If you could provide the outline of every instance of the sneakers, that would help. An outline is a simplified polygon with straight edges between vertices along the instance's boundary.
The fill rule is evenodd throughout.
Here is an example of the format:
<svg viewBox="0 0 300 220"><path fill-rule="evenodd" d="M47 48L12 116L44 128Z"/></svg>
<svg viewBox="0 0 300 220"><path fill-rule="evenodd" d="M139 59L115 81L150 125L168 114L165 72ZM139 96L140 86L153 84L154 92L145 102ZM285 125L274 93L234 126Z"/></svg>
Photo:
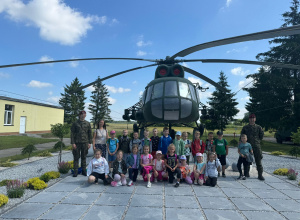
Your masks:
<svg viewBox="0 0 300 220"><path fill-rule="evenodd" d="M148 188L152 187L151 186L151 182L148 182L147 187Z"/></svg>
<svg viewBox="0 0 300 220"><path fill-rule="evenodd" d="M158 182L156 177L155 179L154 177L154 182L157 183Z"/></svg>
<svg viewBox="0 0 300 220"><path fill-rule="evenodd" d="M76 171L74 171L73 177L77 177L78 173L77 169Z"/></svg>
<svg viewBox="0 0 300 220"><path fill-rule="evenodd" d="M128 186L132 186L133 184L134 183L130 180L128 184Z"/></svg>
<svg viewBox="0 0 300 220"><path fill-rule="evenodd" d="M246 180L246 176L243 176L242 180Z"/></svg>
<svg viewBox="0 0 300 220"><path fill-rule="evenodd" d="M198 184L197 180L194 180L194 184L197 185Z"/></svg>
<svg viewBox="0 0 300 220"><path fill-rule="evenodd" d="M226 178L226 174L224 173L222 173L222 177Z"/></svg>
<svg viewBox="0 0 300 220"><path fill-rule="evenodd" d="M122 186L122 185L121 181L118 181L116 186Z"/></svg>
<svg viewBox="0 0 300 220"><path fill-rule="evenodd" d="M241 175L236 179L239 180L243 179L243 177L245 176Z"/></svg>
<svg viewBox="0 0 300 220"><path fill-rule="evenodd" d="M180 183L178 182L177 181L175 185L173 186L178 187L179 187Z"/></svg>

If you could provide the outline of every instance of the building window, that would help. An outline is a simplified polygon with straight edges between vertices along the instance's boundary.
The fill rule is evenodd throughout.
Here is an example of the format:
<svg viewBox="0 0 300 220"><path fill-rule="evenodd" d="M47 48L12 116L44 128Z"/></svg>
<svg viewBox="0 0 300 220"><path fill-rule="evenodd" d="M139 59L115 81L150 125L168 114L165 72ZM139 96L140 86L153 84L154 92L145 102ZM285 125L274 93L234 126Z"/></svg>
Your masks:
<svg viewBox="0 0 300 220"><path fill-rule="evenodd" d="M11 105L5 105L5 110L4 121L4 125L13 125L13 107L15 106Z"/></svg>

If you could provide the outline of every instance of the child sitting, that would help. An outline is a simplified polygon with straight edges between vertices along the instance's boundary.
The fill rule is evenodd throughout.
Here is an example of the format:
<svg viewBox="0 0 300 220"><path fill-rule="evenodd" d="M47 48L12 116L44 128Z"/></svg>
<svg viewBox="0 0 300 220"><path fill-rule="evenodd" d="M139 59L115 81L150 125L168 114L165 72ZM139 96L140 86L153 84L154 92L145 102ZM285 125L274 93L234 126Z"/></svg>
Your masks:
<svg viewBox="0 0 300 220"><path fill-rule="evenodd" d="M189 165L187 165L186 160L186 156L184 155L183 154L180 158L180 160L181 162L179 167L181 171L181 180L179 181L183 182L184 181L188 184L192 184L192 180L190 176L189 177L190 171Z"/></svg>
<svg viewBox="0 0 300 220"><path fill-rule="evenodd" d="M175 154L177 154L179 156L184 155L184 143L182 139L181 138L181 132L179 131L177 131L175 139L174 138L173 143L175 146Z"/></svg>
<svg viewBox="0 0 300 220"><path fill-rule="evenodd" d="M169 183L171 183L172 184L174 180L174 174L177 174L177 181L175 185L174 186L179 188L181 175L181 171L178 167L178 159L176 154L175 153L175 148L174 144L170 144L168 148L168 151L165 160L165 165L167 168L168 175L169 179Z"/></svg>
<svg viewBox="0 0 300 220"><path fill-rule="evenodd" d="M138 146L138 151L140 154L144 153L140 150L142 150L141 140L139 139L138 132L134 132L133 135L133 139L131 139L130 144L130 152L132 152L132 148L133 144L137 144Z"/></svg>
<svg viewBox="0 0 300 220"><path fill-rule="evenodd" d="M119 143L119 142L117 138L115 138L115 132L113 129L110 133L111 137L107 140L107 144L108 158L109 165L110 169L112 166L112 162L115 161L116 157L116 152L118 151Z"/></svg>
<svg viewBox="0 0 300 220"><path fill-rule="evenodd" d="M251 144L247 142L247 136L244 134L242 134L241 137L241 142L238 147L238 151L239 155L240 155L238 160L237 167L239 171L240 175L238 179L241 179L246 180L246 177L250 177L249 173L251 161L253 161L253 157L249 153L253 154L253 150ZM243 175L241 167L241 164L243 164L244 170L244 175Z"/></svg>
<svg viewBox="0 0 300 220"><path fill-rule="evenodd" d="M205 144L200 138L200 133L199 131L195 131L195 138L191 145L192 153L194 158L194 162L195 162L197 161L196 157L196 153L202 153L203 155L205 148Z"/></svg>
<svg viewBox="0 0 300 220"><path fill-rule="evenodd" d="M209 161L206 164L205 173L205 177L206 185L214 187L215 186L217 182L218 172L218 167L222 166L221 165L220 162L215 153L210 153L209 157Z"/></svg>
<svg viewBox="0 0 300 220"><path fill-rule="evenodd" d="M203 185L203 184L205 181L204 176L206 165L203 161L203 155L201 153L197 153L196 156L197 161L195 162L192 175L192 179L194 179L194 184L197 185L195 184Z"/></svg>
<svg viewBox="0 0 300 220"><path fill-rule="evenodd" d="M121 185L125 186L127 182L126 183L126 178L125 174L127 173L127 167L125 161L121 158L123 158L123 153L121 150L117 152L117 157L115 161L113 163L113 173L114 181L110 184L113 186L121 186Z"/></svg>
<svg viewBox="0 0 300 220"><path fill-rule="evenodd" d="M150 150L149 153L153 152L152 151L152 142L150 138L149 137L149 132L150 131L146 130L144 132L144 137L141 141L141 151L144 152L143 150L144 146L149 146Z"/></svg>
<svg viewBox="0 0 300 220"><path fill-rule="evenodd" d="M214 142L213 146L214 150L216 153L220 162L222 166L222 177L226 177L225 173L226 165L226 157L228 154L228 143L226 139L223 139L223 133L222 131L218 131L217 133L218 137ZM218 176L220 176L220 173L218 173Z"/></svg>
<svg viewBox="0 0 300 220"><path fill-rule="evenodd" d="M162 152L160 151L156 151L156 159L154 159L153 164L153 172L152 177L153 175L154 182L157 182L157 180L162 181L163 179L167 179L167 173L165 171L165 165L163 160L162 159Z"/></svg>
<svg viewBox="0 0 300 220"><path fill-rule="evenodd" d="M138 145L136 144L134 144L132 148L132 153L129 155L128 156L126 162L128 168L129 176L130 182L129 180L128 186L132 186L134 181L135 183L136 181L139 169L140 161L140 154L138 154Z"/></svg>
<svg viewBox="0 0 300 220"><path fill-rule="evenodd" d="M182 139L184 143L184 154L186 157L186 161L189 166L189 162L191 151L191 141L187 139L188 137L188 136L187 132L183 132L182 135Z"/></svg>
<svg viewBox="0 0 300 220"><path fill-rule="evenodd" d="M151 136L151 139L150 137L152 144L152 150L151 154L153 157L154 159L156 156L156 151L158 151L159 142L160 138L160 137L156 135L158 135L158 131L157 128L154 128L153 131L153 136Z"/></svg>
<svg viewBox="0 0 300 220"><path fill-rule="evenodd" d="M101 150L96 148L94 153L94 157L90 162L87 169L88 181L90 183L96 183L97 185L99 178L103 180L104 185L105 185L109 184L107 180L109 171L109 167L107 162L105 158L100 156L102 154Z"/></svg>
<svg viewBox="0 0 300 220"><path fill-rule="evenodd" d="M148 185L147 183L147 188L150 188L151 186L150 178L151 178L150 172L152 171L152 160L153 158L151 154L149 154L150 148L151 147L147 146L148 145L144 146L144 154L141 155L141 159L140 164L143 170L142 169L142 174L144 178L145 181L147 177Z"/></svg>

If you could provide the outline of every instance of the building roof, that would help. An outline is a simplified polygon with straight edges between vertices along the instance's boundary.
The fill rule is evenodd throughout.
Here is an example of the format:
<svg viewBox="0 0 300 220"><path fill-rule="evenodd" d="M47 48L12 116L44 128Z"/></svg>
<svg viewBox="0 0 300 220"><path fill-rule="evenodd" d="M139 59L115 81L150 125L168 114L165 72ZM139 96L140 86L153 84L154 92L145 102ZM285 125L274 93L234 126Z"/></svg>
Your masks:
<svg viewBox="0 0 300 220"><path fill-rule="evenodd" d="M63 109L63 108L59 106L51 105L43 103L34 102L32 101L24 100L13 98L8 97L4 96L0 96L0 100L5 100L10 101L23 103L28 104L43 106L52 108Z"/></svg>

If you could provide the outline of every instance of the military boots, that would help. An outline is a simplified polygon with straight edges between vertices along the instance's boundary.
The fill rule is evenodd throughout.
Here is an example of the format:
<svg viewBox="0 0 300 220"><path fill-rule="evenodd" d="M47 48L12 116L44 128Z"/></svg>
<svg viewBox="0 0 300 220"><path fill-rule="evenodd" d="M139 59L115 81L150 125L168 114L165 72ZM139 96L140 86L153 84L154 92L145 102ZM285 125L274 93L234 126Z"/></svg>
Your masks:
<svg viewBox="0 0 300 220"><path fill-rule="evenodd" d="M73 177L77 177L78 173L78 170L74 170L74 172Z"/></svg>

